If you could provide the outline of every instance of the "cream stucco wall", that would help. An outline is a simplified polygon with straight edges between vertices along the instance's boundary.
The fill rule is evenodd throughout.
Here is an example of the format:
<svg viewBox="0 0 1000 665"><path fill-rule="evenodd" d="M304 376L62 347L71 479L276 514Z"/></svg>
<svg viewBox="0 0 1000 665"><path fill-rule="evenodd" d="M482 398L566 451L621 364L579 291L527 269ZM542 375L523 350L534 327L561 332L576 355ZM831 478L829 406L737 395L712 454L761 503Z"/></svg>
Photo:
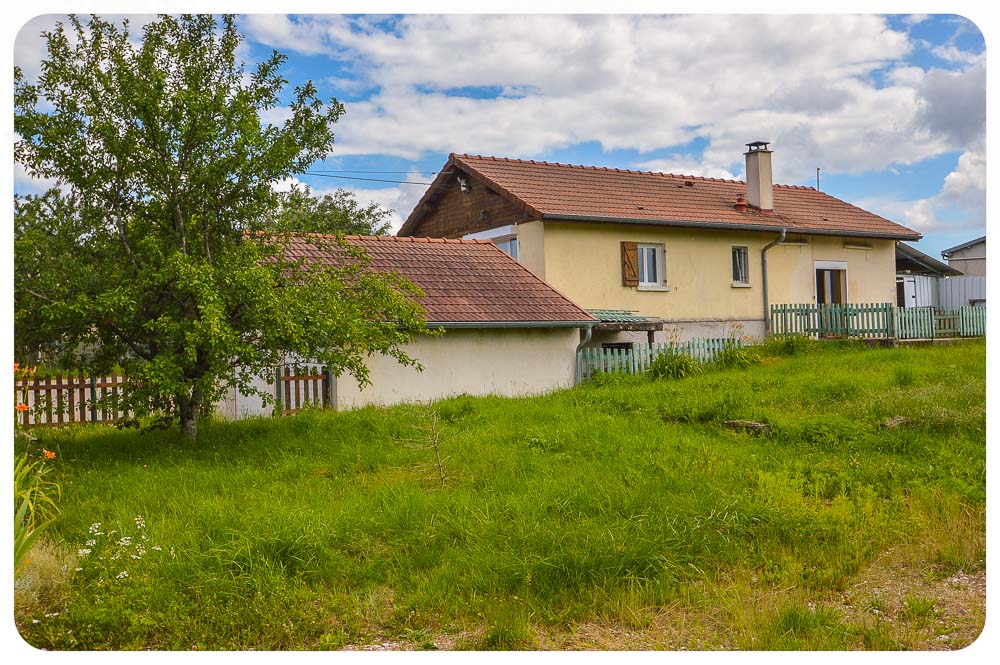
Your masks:
<svg viewBox="0 0 1000 665"><path fill-rule="evenodd" d="M517 231L518 239L518 261L538 277L545 280L545 271L544 240L545 226L541 220L519 223Z"/></svg>
<svg viewBox="0 0 1000 665"><path fill-rule="evenodd" d="M581 337L578 328L534 328L530 329L451 329L437 337L422 337L405 347L406 352L424 365L423 373L401 365L393 359L383 356L371 356L367 362L372 383L362 390L351 376L342 376L337 379L336 395L338 408L347 409L372 404L386 405L405 402L423 402L464 393L475 395L493 394L511 396L535 394L573 385L575 374L575 349Z"/></svg>
<svg viewBox="0 0 1000 665"><path fill-rule="evenodd" d="M707 335L709 329L724 328L727 322L741 322L751 335L763 330L763 296L761 282L761 248L778 237L777 233L748 232L708 229L546 221L542 232L520 235L520 252L535 257L541 244L545 281L585 308L628 309L681 324L699 334L681 334L682 338ZM815 303L815 261L846 261L848 265L848 302L893 302L895 298L895 268L894 241L826 236L808 236L804 245L777 246L768 252L770 303ZM664 245L667 290L645 290L621 285L621 240ZM750 287L737 287L732 284L731 247L745 245L748 249ZM847 249L844 244L864 244L871 249ZM535 272L538 261L524 264Z"/></svg>

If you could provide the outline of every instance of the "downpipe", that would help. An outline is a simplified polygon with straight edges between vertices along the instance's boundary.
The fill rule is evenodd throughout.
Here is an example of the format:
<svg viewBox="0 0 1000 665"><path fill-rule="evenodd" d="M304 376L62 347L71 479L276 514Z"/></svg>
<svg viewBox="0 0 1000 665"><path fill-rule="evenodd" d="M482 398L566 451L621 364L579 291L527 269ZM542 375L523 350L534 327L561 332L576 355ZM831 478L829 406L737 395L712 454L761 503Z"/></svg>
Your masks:
<svg viewBox="0 0 1000 665"><path fill-rule="evenodd" d="M764 322L765 339L770 335L771 329L771 324L769 308L768 282L767 253L771 248L784 242L786 236L787 228L781 228L779 237L775 240L763 247L761 251L762 275Z"/></svg>
<svg viewBox="0 0 1000 665"><path fill-rule="evenodd" d="M585 333L583 338L576 348L574 357L575 365L575 380L574 385L578 385L582 382L581 369L582 365L580 359L580 353L586 344L587 344L591 341L593 326L588 324L584 329Z"/></svg>

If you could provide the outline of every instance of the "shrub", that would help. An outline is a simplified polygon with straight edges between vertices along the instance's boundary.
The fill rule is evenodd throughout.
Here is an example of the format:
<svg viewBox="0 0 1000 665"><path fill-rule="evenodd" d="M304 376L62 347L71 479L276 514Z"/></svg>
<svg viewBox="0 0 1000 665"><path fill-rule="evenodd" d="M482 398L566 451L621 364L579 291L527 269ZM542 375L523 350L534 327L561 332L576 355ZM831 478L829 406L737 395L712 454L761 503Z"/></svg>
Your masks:
<svg viewBox="0 0 1000 665"><path fill-rule="evenodd" d="M760 349L763 354L769 356L798 356L816 351L822 345L819 341L803 335L788 335L790 336L771 337L767 339Z"/></svg>
<svg viewBox="0 0 1000 665"><path fill-rule="evenodd" d="M759 364L761 360L761 356L759 348L755 346L739 346L735 342L727 345L727 348L717 354L713 361L716 366L722 368L741 368Z"/></svg>
<svg viewBox="0 0 1000 665"><path fill-rule="evenodd" d="M660 355L655 358L647 371L648 377L653 380L668 379L680 379L702 372L702 367L696 359L681 353L669 352Z"/></svg>

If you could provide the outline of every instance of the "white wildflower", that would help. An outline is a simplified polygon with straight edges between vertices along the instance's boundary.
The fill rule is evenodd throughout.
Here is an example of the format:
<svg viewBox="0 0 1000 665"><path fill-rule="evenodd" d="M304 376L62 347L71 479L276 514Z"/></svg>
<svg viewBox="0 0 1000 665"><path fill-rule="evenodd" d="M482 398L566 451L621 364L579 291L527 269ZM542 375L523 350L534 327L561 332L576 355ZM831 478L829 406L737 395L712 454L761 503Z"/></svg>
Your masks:
<svg viewBox="0 0 1000 665"><path fill-rule="evenodd" d="M136 516L135 521L135 522L137 529L141 530L145 528L146 524L144 518L140 516Z"/></svg>
<svg viewBox="0 0 1000 665"><path fill-rule="evenodd" d="M113 560L117 560L121 558L121 552L110 557L112 561Z"/></svg>
<svg viewBox="0 0 1000 665"><path fill-rule="evenodd" d="M169 551L170 555L175 558L176 556L175 552L173 547L171 547Z"/></svg>
<svg viewBox="0 0 1000 665"><path fill-rule="evenodd" d="M50 612L52 613L48 613L44 614L45 618L51 618L59 616L59 612Z"/></svg>
<svg viewBox="0 0 1000 665"><path fill-rule="evenodd" d="M128 536L124 536L118 540L118 544L121 546L128 546L131 544L132 538Z"/></svg>
<svg viewBox="0 0 1000 665"><path fill-rule="evenodd" d="M81 557L85 557L92 553L92 550L89 548L82 548L78 550L78 556Z"/></svg>
<svg viewBox="0 0 1000 665"><path fill-rule="evenodd" d="M96 540L92 539L90 539L85 542L86 547L92 547L96 544Z"/></svg>
<svg viewBox="0 0 1000 665"><path fill-rule="evenodd" d="M89 533L92 535L97 535L100 530L101 524L100 522L96 522L98 523L93 523L89 528Z"/></svg>
<svg viewBox="0 0 1000 665"><path fill-rule="evenodd" d="M152 550L157 551L162 551L162 547L161 547L157 545L156 546L152 546Z"/></svg>
<svg viewBox="0 0 1000 665"><path fill-rule="evenodd" d="M78 567L74 569L76 570L74 571L78 572L83 570L83 568L82 567Z"/></svg>
<svg viewBox="0 0 1000 665"><path fill-rule="evenodd" d="M141 556L133 554L134 555L130 555L130 558L134 560L141 560L142 558Z"/></svg>
<svg viewBox="0 0 1000 665"><path fill-rule="evenodd" d="M146 549L142 544L138 544L136 547L136 552L141 556L145 555L147 550Z"/></svg>
<svg viewBox="0 0 1000 665"><path fill-rule="evenodd" d="M123 570L117 574L116 578L120 580L129 577L128 571L127 570Z"/></svg>

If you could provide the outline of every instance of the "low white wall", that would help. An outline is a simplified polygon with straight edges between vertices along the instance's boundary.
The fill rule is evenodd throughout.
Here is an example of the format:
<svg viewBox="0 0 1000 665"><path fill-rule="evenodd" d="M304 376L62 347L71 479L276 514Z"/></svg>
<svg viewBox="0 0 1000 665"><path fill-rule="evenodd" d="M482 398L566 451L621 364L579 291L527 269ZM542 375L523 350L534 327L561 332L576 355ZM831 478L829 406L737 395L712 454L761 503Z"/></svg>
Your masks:
<svg viewBox="0 0 1000 665"><path fill-rule="evenodd" d="M231 386L215 406L215 415L221 419L232 420L254 417L269 417L273 415L274 404L265 406L261 397L255 394L246 395ZM274 396L274 379L269 377L266 381L255 377L251 385L265 393Z"/></svg>
<svg viewBox="0 0 1000 665"><path fill-rule="evenodd" d="M406 402L425 402L457 394L521 396L540 393L574 385L575 351L581 337L578 328L541 328L537 329L451 329L436 337L421 337L405 347L407 354L419 360L424 367L422 372L401 365L393 358L373 355L368 361L371 384L361 390L353 377L346 375L337 378L336 396L338 409L348 409L373 404L387 405Z"/></svg>

